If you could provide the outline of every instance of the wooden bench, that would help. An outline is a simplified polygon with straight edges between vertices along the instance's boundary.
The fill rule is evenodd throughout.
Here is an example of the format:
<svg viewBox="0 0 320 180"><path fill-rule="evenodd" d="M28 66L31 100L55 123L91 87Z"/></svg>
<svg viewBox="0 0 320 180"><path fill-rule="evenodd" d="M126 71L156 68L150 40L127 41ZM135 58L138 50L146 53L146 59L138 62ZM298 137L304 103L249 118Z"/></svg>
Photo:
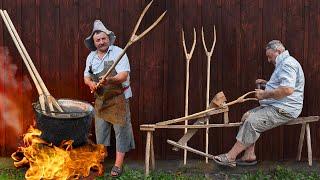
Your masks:
<svg viewBox="0 0 320 180"><path fill-rule="evenodd" d="M154 170L155 168L154 146L153 139L153 132L157 129L183 129L187 128L190 129L194 128L199 129L213 128L230 127L235 127L239 126L243 123L241 122L237 122L235 123L219 124L197 125L166 125L146 124L140 125L140 131L145 131L147 134L146 142L145 163L145 175L149 175L150 169L150 163L151 165L151 169ZM310 123L319 121L319 116L310 116L306 117L300 117L292 120L288 123L284 125L297 125L301 124L301 127L298 148L297 157L297 161L301 161L301 155L304 139L305 135L306 136L308 156L308 162L309 166L312 166L312 151L311 142L310 127ZM202 152L195 150L194 153L200 152L201 156L203 154Z"/></svg>

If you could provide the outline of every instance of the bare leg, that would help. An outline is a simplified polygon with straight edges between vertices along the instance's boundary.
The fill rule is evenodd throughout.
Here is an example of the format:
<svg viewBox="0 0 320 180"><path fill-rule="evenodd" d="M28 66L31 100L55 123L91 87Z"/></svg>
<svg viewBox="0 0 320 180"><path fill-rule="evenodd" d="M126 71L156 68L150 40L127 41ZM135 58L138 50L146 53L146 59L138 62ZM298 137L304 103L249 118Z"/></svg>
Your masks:
<svg viewBox="0 0 320 180"><path fill-rule="evenodd" d="M116 152L116 159L114 167L115 166L121 168L122 168L123 162L125 155L125 153L120 152ZM111 175L118 175L116 173L112 172L111 171Z"/></svg>
<svg viewBox="0 0 320 180"><path fill-rule="evenodd" d="M243 151L247 148L246 146L241 143L242 142L237 141L231 149L227 154L227 158L231 161L235 161L237 156Z"/></svg>
<svg viewBox="0 0 320 180"><path fill-rule="evenodd" d="M244 154L242 158L241 158L242 160L251 161L256 160L255 149L255 144L250 145L247 149L246 149Z"/></svg>

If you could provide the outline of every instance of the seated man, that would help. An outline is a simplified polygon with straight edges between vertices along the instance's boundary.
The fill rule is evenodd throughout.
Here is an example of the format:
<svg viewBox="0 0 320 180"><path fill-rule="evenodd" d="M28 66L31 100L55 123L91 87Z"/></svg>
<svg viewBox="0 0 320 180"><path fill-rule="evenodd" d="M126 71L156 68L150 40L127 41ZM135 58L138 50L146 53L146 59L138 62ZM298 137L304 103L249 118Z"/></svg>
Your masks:
<svg viewBox="0 0 320 180"><path fill-rule="evenodd" d="M244 122L240 128L236 138L237 141L228 153L219 155L214 157L214 161L218 164L233 167L237 165L252 165L257 164L255 152L255 144L261 133L265 131L286 123L292 119L298 117L301 112L303 106L304 88L305 80L302 68L298 61L293 57L292 57L279 40L271 40L266 47L266 54L269 63L272 63L276 66L269 81L259 79L255 80L257 84L265 84L265 90L257 90L256 96L259 100L260 106L250 110L243 115L242 119ZM236 157L243 151L245 151L243 157L236 160Z"/></svg>

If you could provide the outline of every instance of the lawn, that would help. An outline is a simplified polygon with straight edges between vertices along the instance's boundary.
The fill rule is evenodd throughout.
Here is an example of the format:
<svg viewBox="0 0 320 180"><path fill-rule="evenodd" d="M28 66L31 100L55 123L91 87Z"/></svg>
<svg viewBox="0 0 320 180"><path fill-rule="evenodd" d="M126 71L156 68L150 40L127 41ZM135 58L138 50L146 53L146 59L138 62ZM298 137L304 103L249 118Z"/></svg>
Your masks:
<svg viewBox="0 0 320 180"><path fill-rule="evenodd" d="M179 162L177 161L162 161L156 171L151 172L150 176L146 177L144 175L143 163L129 162L125 165L124 173L121 177L116 179L123 180L138 180L142 179L151 180L177 180L212 179L257 180L297 180L316 180L320 179L319 164L315 164L311 170L306 164L292 163L283 163L279 165L279 163L262 163L258 166L249 168L242 168L238 167L233 169L217 167L213 164L206 164L201 161L196 161L186 166L175 164L171 162ZM17 169L13 166L13 161L7 157L0 157L0 180L10 179L15 180L24 179L24 174L27 168ZM84 179L98 179L96 180L110 179L108 175L110 167L112 166L112 162L106 162L106 171L104 176L94 178L94 175Z"/></svg>

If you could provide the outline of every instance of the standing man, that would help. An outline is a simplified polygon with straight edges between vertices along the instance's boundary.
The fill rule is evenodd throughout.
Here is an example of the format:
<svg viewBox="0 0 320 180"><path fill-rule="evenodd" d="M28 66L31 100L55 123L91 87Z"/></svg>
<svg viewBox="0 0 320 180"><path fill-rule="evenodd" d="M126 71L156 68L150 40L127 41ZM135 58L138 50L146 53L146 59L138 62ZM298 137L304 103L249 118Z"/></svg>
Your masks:
<svg viewBox="0 0 320 180"><path fill-rule="evenodd" d="M256 92L256 96L259 100L260 106L245 113L242 118L243 124L240 128L236 138L236 142L229 152L214 157L214 161L219 164L222 165L234 167L237 165L255 165L257 162L255 152L255 143L258 139L261 133L278 126L286 123L292 119L298 117L302 110L303 104L305 78L302 68L298 61L293 57L292 57L279 40L271 40L266 47L266 55L268 59L268 62L275 65L274 71L269 81L258 79L257 78L256 83L265 85L265 90L259 90ZM236 160L236 157L243 151L245 151L243 157Z"/></svg>
<svg viewBox="0 0 320 180"><path fill-rule="evenodd" d="M116 158L115 163L109 174L113 177L117 177L121 175L123 162L126 152L135 148L135 144L133 134L131 122L129 103L129 98L132 97L132 93L130 85L130 67L128 58L126 53L122 58L111 73L102 86L97 89L96 85L99 81L100 77L104 75L109 69L123 49L113 45L116 38L115 34L107 29L100 20L95 20L92 32L89 37L86 38L84 42L87 48L91 51L87 58L84 74L84 81L91 91L95 91L95 128L97 144L104 144L105 147L110 146L110 141L111 127L112 125L115 132L116 142Z"/></svg>

